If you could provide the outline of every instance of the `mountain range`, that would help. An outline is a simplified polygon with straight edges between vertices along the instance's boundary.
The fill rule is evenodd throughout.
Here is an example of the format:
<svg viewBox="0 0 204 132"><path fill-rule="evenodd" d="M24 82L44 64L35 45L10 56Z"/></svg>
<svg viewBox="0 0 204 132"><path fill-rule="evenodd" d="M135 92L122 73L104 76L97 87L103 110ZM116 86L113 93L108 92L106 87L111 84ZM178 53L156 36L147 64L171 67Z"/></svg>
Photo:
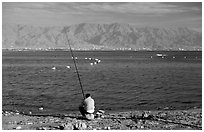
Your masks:
<svg viewBox="0 0 204 132"><path fill-rule="evenodd" d="M68 26L39 27L28 25L11 25L5 24L2 28L2 39L3 43L2 48L23 49L21 48L36 49L68 49L68 42L65 35L67 35L70 44L73 49L80 50L202 50L202 33L192 30L186 27L170 28L146 27L138 27L133 25L116 23L108 24L94 24L82 23L79 24Z"/></svg>

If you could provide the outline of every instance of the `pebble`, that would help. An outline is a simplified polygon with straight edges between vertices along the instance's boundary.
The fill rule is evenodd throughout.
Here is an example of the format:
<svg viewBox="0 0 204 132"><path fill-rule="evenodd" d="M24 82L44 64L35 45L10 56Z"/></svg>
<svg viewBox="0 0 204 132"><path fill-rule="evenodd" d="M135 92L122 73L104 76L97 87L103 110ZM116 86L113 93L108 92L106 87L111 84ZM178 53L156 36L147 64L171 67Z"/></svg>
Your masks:
<svg viewBox="0 0 204 132"><path fill-rule="evenodd" d="M38 127L35 129L40 130L46 130L42 127Z"/></svg>
<svg viewBox="0 0 204 132"><path fill-rule="evenodd" d="M136 128L137 126L137 128L141 128L141 124L137 124Z"/></svg>
<svg viewBox="0 0 204 132"><path fill-rule="evenodd" d="M16 123L19 125L23 125L27 124L23 121L20 121Z"/></svg>
<svg viewBox="0 0 204 132"><path fill-rule="evenodd" d="M61 121L57 119L53 122L58 122Z"/></svg>
<svg viewBox="0 0 204 132"><path fill-rule="evenodd" d="M18 130L22 128L23 127L19 126L14 129L18 129Z"/></svg>
<svg viewBox="0 0 204 132"><path fill-rule="evenodd" d="M146 112L144 114L145 119L146 118L150 115Z"/></svg>
<svg viewBox="0 0 204 132"><path fill-rule="evenodd" d="M87 125L84 123L79 122L75 124L75 129L78 130L83 130L87 128Z"/></svg>
<svg viewBox="0 0 204 132"><path fill-rule="evenodd" d="M106 112L102 110L99 110L97 111L104 114Z"/></svg>
<svg viewBox="0 0 204 132"><path fill-rule="evenodd" d="M87 127L87 128L92 129L92 126L90 125L88 126Z"/></svg>
<svg viewBox="0 0 204 132"><path fill-rule="evenodd" d="M96 115L101 115L103 113L97 112Z"/></svg>
<svg viewBox="0 0 204 132"><path fill-rule="evenodd" d="M64 129L67 130L73 130L74 128L74 127L71 123L67 123L64 125Z"/></svg>
<svg viewBox="0 0 204 132"><path fill-rule="evenodd" d="M49 129L45 127L41 127L41 130L47 130Z"/></svg>
<svg viewBox="0 0 204 132"><path fill-rule="evenodd" d="M29 125L30 125L34 124L31 122L26 123Z"/></svg>
<svg viewBox="0 0 204 132"><path fill-rule="evenodd" d="M64 130L65 126L64 128L64 125L60 125L56 127L59 128L57 129Z"/></svg>
<svg viewBox="0 0 204 132"><path fill-rule="evenodd" d="M140 113L139 113L135 115L133 115L137 118L143 118L144 114L144 112Z"/></svg>
<svg viewBox="0 0 204 132"><path fill-rule="evenodd" d="M86 129L87 127L88 126L84 123L81 124L82 129Z"/></svg>
<svg viewBox="0 0 204 132"><path fill-rule="evenodd" d="M167 113L161 113L160 116L162 117L166 117L167 115Z"/></svg>

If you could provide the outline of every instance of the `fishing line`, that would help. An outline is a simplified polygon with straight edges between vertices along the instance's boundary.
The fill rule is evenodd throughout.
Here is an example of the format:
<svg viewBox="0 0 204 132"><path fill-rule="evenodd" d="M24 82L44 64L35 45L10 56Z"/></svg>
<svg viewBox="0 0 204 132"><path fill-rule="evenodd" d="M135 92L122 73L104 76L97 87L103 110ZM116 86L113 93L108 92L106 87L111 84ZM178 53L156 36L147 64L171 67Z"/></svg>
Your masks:
<svg viewBox="0 0 204 132"><path fill-rule="evenodd" d="M66 37L69 47L71 54L75 67L77 73L78 79L80 86L83 96L84 100L85 98L85 97L82 85L80 77L76 63L75 58L73 52L71 48L71 45L70 45L68 37L66 31L65 33Z"/></svg>

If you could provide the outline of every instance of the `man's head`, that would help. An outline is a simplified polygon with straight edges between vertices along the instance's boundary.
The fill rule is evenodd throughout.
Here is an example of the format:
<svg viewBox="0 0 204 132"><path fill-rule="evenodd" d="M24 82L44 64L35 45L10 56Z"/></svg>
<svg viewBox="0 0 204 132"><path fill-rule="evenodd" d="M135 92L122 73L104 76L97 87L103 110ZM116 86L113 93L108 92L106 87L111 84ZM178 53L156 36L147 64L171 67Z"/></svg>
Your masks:
<svg viewBox="0 0 204 132"><path fill-rule="evenodd" d="M85 96L87 98L91 96L88 92Z"/></svg>

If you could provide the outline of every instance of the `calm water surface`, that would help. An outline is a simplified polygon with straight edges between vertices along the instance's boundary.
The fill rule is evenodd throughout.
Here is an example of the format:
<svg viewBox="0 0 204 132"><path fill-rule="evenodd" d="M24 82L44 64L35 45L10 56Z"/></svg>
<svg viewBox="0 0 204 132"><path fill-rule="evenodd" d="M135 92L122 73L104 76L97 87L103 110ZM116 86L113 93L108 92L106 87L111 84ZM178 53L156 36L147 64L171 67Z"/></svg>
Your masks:
<svg viewBox="0 0 204 132"><path fill-rule="evenodd" d="M184 109L202 106L202 52L149 52L143 51L139 52L131 51L83 51L78 52L74 51L74 53L77 58L77 64L85 93L90 92L95 100L97 109L102 109L106 111L116 111L139 110L143 109L150 110L167 107L177 109ZM42 106L44 107L43 113L67 113L71 111L74 112L77 110L82 98L82 96L80 88L72 59L69 51L26 51L22 52L12 51L3 51L2 62L2 100L3 110L17 110L26 112L31 111L34 113L42 113L42 112L37 109ZM96 58L101 60L101 62L95 65L89 65L96 60L89 60L84 58ZM163 58L155 56L158 53L164 53L168 55L167 57ZM68 65L72 67L69 69L65 67ZM51 69L55 66L56 70Z"/></svg>

